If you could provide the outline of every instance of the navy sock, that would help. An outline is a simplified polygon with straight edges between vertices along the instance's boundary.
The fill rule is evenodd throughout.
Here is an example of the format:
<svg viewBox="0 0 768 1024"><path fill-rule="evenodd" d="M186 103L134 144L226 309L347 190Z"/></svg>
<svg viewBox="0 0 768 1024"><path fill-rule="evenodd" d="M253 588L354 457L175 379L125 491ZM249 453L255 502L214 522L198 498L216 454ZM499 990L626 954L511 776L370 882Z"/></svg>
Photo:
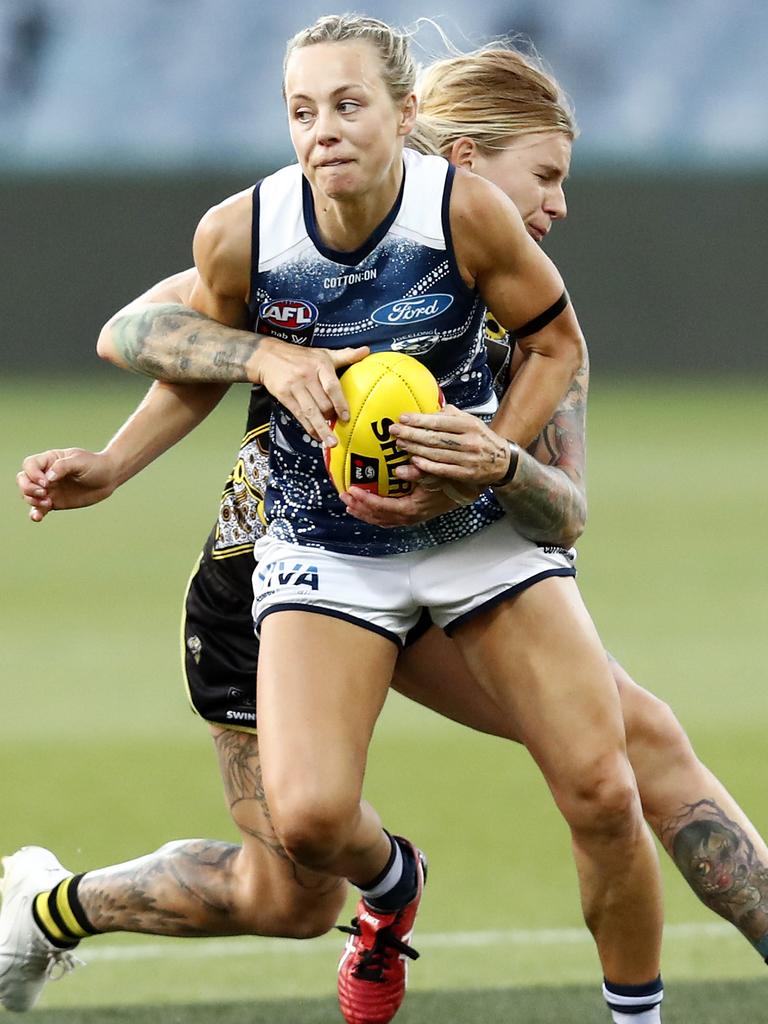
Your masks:
<svg viewBox="0 0 768 1024"><path fill-rule="evenodd" d="M393 837L387 833L391 846L391 853L386 865L376 878L359 887L366 903L371 909L386 913L392 913L403 908L414 899L418 890L418 881L416 860L411 845L397 837Z"/></svg>
<svg viewBox="0 0 768 1024"><path fill-rule="evenodd" d="M604 979L603 994L610 1010L614 1024L656 1024L661 1021L660 1012L660 1005L663 998L663 986L660 974L650 982L642 985L618 985Z"/></svg>

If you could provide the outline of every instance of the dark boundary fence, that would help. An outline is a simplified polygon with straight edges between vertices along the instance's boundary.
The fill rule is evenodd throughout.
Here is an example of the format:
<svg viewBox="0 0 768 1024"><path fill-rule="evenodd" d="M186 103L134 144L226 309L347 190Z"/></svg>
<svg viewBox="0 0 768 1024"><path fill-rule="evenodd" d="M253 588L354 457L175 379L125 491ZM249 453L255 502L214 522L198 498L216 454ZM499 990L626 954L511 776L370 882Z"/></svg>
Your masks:
<svg viewBox="0 0 768 1024"><path fill-rule="evenodd" d="M768 288L767 279L768 173L740 176L698 172L580 171L577 166L568 190L569 221L555 229L546 247L565 277L590 345L594 373L710 375L716 373L761 374L768 371ZM205 174L196 176L76 176L0 177L0 232L3 270L0 279L4 373L87 371L99 364L93 348L100 325L115 310L158 279L191 264L191 241L196 221L209 206L250 184L258 176Z"/></svg>

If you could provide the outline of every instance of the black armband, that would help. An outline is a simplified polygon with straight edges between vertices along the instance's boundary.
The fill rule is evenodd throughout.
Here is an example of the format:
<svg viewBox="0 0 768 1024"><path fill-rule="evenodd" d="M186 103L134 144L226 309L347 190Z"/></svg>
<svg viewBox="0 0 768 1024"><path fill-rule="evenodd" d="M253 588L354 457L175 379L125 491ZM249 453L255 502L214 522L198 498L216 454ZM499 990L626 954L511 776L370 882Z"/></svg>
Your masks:
<svg viewBox="0 0 768 1024"><path fill-rule="evenodd" d="M510 458L508 468L503 477L490 486L494 487L501 487L507 485L513 480L517 470L520 454L520 446L513 442L509 441L507 443L509 448Z"/></svg>
<svg viewBox="0 0 768 1024"><path fill-rule="evenodd" d="M541 330L557 317L566 307L570 301L566 290L547 310L512 332L513 336L517 338L523 338L533 334Z"/></svg>

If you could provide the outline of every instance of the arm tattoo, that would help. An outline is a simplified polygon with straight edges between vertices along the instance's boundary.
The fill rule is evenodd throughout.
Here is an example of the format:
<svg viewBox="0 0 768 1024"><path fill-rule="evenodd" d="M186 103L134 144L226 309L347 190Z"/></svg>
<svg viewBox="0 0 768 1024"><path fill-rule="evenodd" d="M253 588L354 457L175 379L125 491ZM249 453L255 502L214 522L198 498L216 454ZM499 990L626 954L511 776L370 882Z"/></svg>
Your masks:
<svg viewBox="0 0 768 1024"><path fill-rule="evenodd" d="M155 304L139 312L127 312L112 321L111 335L114 346L131 369L157 379L175 383L209 382L226 383L247 382L246 363L260 345L260 338L251 332L230 328L180 304Z"/></svg>
<svg viewBox="0 0 768 1024"><path fill-rule="evenodd" d="M577 373L563 401L548 424L526 452L521 452L517 470L511 483L493 490L497 499L517 528L525 537L540 543L554 543L569 546L581 535L586 521L586 497L584 486L586 400L588 383L588 368L585 364Z"/></svg>
<svg viewBox="0 0 768 1024"><path fill-rule="evenodd" d="M768 863L761 859L752 842L739 824L729 819L713 799L702 799L693 804L683 805L678 815L660 823L659 836L689 885L704 904L736 927L764 957L768 956Z"/></svg>

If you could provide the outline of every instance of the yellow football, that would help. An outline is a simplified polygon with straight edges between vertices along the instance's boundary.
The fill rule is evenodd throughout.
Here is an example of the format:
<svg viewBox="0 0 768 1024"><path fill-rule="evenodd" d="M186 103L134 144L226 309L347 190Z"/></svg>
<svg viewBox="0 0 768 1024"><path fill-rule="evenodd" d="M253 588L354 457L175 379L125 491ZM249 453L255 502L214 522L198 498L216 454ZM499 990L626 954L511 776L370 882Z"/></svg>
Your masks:
<svg viewBox="0 0 768 1024"><path fill-rule="evenodd" d="M405 412L431 413L439 410L443 401L439 385L432 374L422 363L407 354L388 351L373 354L346 369L339 379L349 406L350 418L347 422L337 421L332 424L338 442L336 446L325 450L325 461L331 479L339 492L357 486L382 496L399 497L412 491L412 484L395 476L396 467L408 461L409 456L398 448L388 429Z"/></svg>

